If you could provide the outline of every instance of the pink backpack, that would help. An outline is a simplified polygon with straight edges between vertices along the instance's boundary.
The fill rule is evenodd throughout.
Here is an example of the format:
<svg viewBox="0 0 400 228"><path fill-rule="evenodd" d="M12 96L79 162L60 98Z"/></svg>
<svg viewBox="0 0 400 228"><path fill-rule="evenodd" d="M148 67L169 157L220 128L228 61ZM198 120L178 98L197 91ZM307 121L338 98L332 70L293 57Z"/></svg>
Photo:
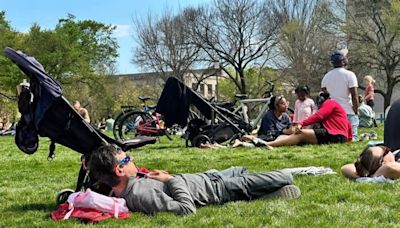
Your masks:
<svg viewBox="0 0 400 228"><path fill-rule="evenodd" d="M86 192L77 192L73 193L69 196L67 201L69 205L69 212L65 215L64 219L68 219L71 215L75 207L76 208L88 208L95 209L102 212L108 213L112 215L116 218L118 218L120 213L125 213L129 212L125 199L121 198L111 197L107 196L94 192L87 188Z"/></svg>

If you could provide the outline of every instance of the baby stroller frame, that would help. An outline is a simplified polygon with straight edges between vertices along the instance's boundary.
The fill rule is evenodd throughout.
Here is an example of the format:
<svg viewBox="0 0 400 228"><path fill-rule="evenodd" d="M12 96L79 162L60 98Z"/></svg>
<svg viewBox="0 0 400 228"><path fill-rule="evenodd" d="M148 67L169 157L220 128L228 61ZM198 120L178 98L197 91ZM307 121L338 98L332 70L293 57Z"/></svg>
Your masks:
<svg viewBox="0 0 400 228"><path fill-rule="evenodd" d="M187 134L187 140L191 141L192 146L198 146L202 143L209 142L215 142L219 143L236 138L246 133L247 128L245 122L240 118L234 118L228 110L224 108L216 106L206 100L178 79L174 77L167 78L167 80L157 105L156 111L164 116L165 123L167 127L177 124L183 127L188 125L188 129L195 129L196 131ZM199 119L191 120L188 124L189 109L190 105L194 105L207 119L211 120L211 124L207 124L203 121ZM215 124L215 119L217 118L223 122Z"/></svg>
<svg viewBox="0 0 400 228"><path fill-rule="evenodd" d="M148 137L124 142L117 141L105 135L84 120L62 95L62 89L59 83L45 72L41 64L31 57L7 47L4 51L6 56L14 62L26 75L30 80L30 86L23 89L18 99L18 107L22 115L21 119L18 123L15 137L15 141L19 149L28 154L32 154L36 152L39 143L38 136L50 138L51 142L48 159L54 158L55 144L56 142L82 154L82 156L87 163L92 152L99 147L105 144L111 144L125 151L151 143L155 143L156 139L152 137ZM80 191L82 187L92 187L96 181L86 170L83 163L80 169L75 191Z"/></svg>

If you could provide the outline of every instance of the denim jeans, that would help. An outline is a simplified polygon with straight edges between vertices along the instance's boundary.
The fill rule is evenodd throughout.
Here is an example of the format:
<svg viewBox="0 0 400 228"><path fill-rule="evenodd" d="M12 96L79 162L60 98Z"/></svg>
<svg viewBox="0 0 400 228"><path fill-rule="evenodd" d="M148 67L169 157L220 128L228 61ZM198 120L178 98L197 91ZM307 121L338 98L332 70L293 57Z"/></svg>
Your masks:
<svg viewBox="0 0 400 228"><path fill-rule="evenodd" d="M358 140L358 132L359 120L358 116L354 114L350 115L348 113L347 117L352 126L352 134L353 142L359 141Z"/></svg>

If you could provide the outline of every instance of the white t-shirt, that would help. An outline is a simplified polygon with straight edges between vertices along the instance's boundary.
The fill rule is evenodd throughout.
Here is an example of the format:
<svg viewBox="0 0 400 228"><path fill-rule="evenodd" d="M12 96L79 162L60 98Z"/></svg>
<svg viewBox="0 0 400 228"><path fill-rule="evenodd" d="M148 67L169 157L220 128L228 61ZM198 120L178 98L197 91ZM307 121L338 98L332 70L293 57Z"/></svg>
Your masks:
<svg viewBox="0 0 400 228"><path fill-rule="evenodd" d="M344 68L334 68L326 74L322 80L321 84L321 88L325 87L330 94L331 98L341 104L345 110L347 114L353 115L355 114L352 108L352 103L350 89L354 87L358 87L358 84L356 76L353 72L348 70Z"/></svg>

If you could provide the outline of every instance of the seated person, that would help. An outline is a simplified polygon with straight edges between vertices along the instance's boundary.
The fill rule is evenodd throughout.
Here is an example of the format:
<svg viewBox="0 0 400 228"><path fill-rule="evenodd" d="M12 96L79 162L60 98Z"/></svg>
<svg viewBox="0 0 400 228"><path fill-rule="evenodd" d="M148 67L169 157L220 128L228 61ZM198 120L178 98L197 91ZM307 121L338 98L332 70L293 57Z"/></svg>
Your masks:
<svg viewBox="0 0 400 228"><path fill-rule="evenodd" d="M268 142L258 139L252 139L255 144L266 146L269 150L274 147L303 144L321 144L340 143L344 143L347 141L351 141L352 137L351 135L352 130L351 125L347 118L346 112L339 103L329 98L329 93L325 92L321 92L318 99L319 108L317 112L308 118L302 121L294 127L294 134L292 134L287 137ZM317 124L321 125L312 129L302 129L302 126L315 125Z"/></svg>
<svg viewBox="0 0 400 228"><path fill-rule="evenodd" d="M300 195L300 189L292 184L293 179L290 173L281 171L275 171L264 173L249 173L245 168L239 167L233 167L229 169L221 171L208 171L204 173L190 174L182 174L170 175L167 171L158 170L152 171L146 174L145 178L136 178L137 174L137 169L130 156L111 145L106 145L101 147L92 153L89 167L91 172L99 181L112 187L113 192L116 197L121 197L125 199L128 207L131 211L152 214L159 212L172 212L178 214L188 214L196 212L196 207L204 206L210 204L222 204L229 201L242 200L248 200L260 198L267 198L279 196L289 198L298 198Z"/></svg>
<svg viewBox="0 0 400 228"><path fill-rule="evenodd" d="M359 102L360 106L358 107L359 121L359 127L366 128L370 128L374 126L374 124L375 114L371 107L364 103L363 98L360 94L359 96Z"/></svg>
<svg viewBox="0 0 400 228"><path fill-rule="evenodd" d="M97 128L101 130L105 130L106 128L106 122L105 118L102 118L100 122L98 123Z"/></svg>
<svg viewBox="0 0 400 228"><path fill-rule="evenodd" d="M11 135L15 135L16 131L15 124L15 122L12 122L10 126L9 125L8 129L2 130L0 130L0 135L2 136Z"/></svg>
<svg viewBox="0 0 400 228"><path fill-rule="evenodd" d="M0 127L1 125L0 130L7 130L9 127L9 122L7 117L3 117L0 125Z"/></svg>
<svg viewBox="0 0 400 228"><path fill-rule="evenodd" d="M87 123L90 123L90 119L89 114L87 109L82 107L79 101L75 101L73 106L74 108L82 117Z"/></svg>
<svg viewBox="0 0 400 228"><path fill-rule="evenodd" d="M270 99L269 110L265 114L262 119L260 128L258 132L258 138L268 141L272 141L276 139L279 135L288 135L292 134L291 125L291 119L287 113L288 105L286 99L282 96L275 96Z"/></svg>
<svg viewBox="0 0 400 228"><path fill-rule="evenodd" d="M343 175L349 178L369 177L373 177L384 176L385 178L396 179L400 178L400 164L396 160L395 156L388 147L382 146L372 146L364 149L357 160L354 164L348 164L344 165L341 169Z"/></svg>

